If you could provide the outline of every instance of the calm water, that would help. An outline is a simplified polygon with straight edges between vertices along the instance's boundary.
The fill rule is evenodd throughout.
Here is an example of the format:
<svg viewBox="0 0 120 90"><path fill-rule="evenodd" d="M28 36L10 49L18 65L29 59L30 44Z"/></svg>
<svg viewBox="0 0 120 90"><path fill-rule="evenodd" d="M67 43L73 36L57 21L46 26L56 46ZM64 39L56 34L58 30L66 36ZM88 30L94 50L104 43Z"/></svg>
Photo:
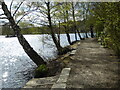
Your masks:
<svg viewBox="0 0 120 90"><path fill-rule="evenodd" d="M5 36L0 36L0 88L18 88L23 87L28 80L33 77L32 72L36 66L32 61L26 54L19 43L16 37L10 38L5 38ZM56 53L56 49L54 44L52 40L50 35L24 35L27 40L34 49L36 51L46 60L50 60L55 58L57 57ZM61 44L63 47L67 45L69 45L67 41L67 38L65 34L61 34ZM71 36L72 41L74 41L74 34L70 34ZM83 37L83 34L82 35Z"/></svg>

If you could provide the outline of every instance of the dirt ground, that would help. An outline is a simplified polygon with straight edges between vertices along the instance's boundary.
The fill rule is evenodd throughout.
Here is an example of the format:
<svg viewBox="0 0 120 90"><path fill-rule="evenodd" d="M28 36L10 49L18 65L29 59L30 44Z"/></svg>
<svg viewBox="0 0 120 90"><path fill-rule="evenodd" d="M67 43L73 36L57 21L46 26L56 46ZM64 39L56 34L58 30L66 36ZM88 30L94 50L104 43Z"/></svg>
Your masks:
<svg viewBox="0 0 120 90"><path fill-rule="evenodd" d="M67 89L62 89L65 90L75 90L81 88L118 88L116 89L120 88L120 76L119 78L120 72L120 63L120 59L118 59L115 55L113 51L107 48L103 48L102 46L97 43L96 39L91 39L91 38L78 42L71 46L71 48L76 49L56 59L59 61L67 68L71 68L71 70L67 80L64 84L65 84ZM49 77L34 79L30 80L26 85L24 88L37 88L41 90L43 90L43 88L46 88L47 90L51 90L51 88L53 85L53 84L57 83L60 73L58 73L57 76ZM56 70L58 70L59 67L56 67ZM58 90L60 89L56 89L54 90ZM55 66L58 64L54 65ZM62 90L61 88L60 90Z"/></svg>
<svg viewBox="0 0 120 90"><path fill-rule="evenodd" d="M65 67L70 67L71 69L70 75L67 82L67 88L118 88L120 85L120 76L119 78L120 72L119 68L120 64L119 59L115 55L112 50L108 49L109 48L104 48L100 45L99 45L95 39L87 39L82 41L81 41L76 50L76 51L75 55L70 56L68 60L68 58L66 58L65 62L67 66Z"/></svg>

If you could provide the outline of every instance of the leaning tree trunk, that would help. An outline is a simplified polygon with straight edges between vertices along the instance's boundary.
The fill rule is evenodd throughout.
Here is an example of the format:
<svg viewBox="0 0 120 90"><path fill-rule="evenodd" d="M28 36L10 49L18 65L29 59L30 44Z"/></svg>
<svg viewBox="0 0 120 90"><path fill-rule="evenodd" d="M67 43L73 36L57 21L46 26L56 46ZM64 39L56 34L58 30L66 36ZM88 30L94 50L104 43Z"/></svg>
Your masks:
<svg viewBox="0 0 120 90"><path fill-rule="evenodd" d="M82 40L84 39L82 38L80 33L78 29L77 30L78 35L81 41Z"/></svg>
<svg viewBox="0 0 120 90"><path fill-rule="evenodd" d="M72 44L71 39L68 31L66 29L65 31L67 38L68 41L71 46Z"/></svg>
<svg viewBox="0 0 120 90"><path fill-rule="evenodd" d="M60 46L60 22L59 20L59 25L57 37L58 37L58 42Z"/></svg>
<svg viewBox="0 0 120 90"><path fill-rule="evenodd" d="M74 27L76 30L75 31L78 35L80 40L83 40L83 38L82 38L80 33L76 25L76 21L73 22L75 23ZM76 38L77 38L77 37L76 36ZM77 41L77 40L76 39L76 41Z"/></svg>
<svg viewBox="0 0 120 90"><path fill-rule="evenodd" d="M65 30L66 36L67 34L67 39L70 45L72 45L71 39L69 33L69 28L68 24L69 20L68 14L68 10L66 10L66 21L64 17L64 22L66 23ZM66 4L67 6L67 1Z"/></svg>
<svg viewBox="0 0 120 90"><path fill-rule="evenodd" d="M71 39L69 34L68 27L69 26L64 26L66 35L67 36L67 40L70 45L72 45ZM64 18L64 23L66 23L65 19Z"/></svg>
<svg viewBox="0 0 120 90"><path fill-rule="evenodd" d="M58 51L58 53L62 53L61 52L63 48L62 47L58 41L53 30L51 18L50 9L50 5L49 7L50 3L49 1L47 4L46 2L46 4L48 11L48 17L49 27L51 31L51 34L53 41L55 44Z"/></svg>
<svg viewBox="0 0 120 90"><path fill-rule="evenodd" d="M76 42L77 40L77 32L78 34L78 35L81 41L82 39L82 38L76 24L75 13L74 3L72 1L72 13L74 24L75 36Z"/></svg>
<svg viewBox="0 0 120 90"><path fill-rule="evenodd" d="M21 29L20 28L15 22L12 16L10 11L8 10L7 5L3 2L1 2L2 8L2 9L4 12L4 13L8 19L10 23L12 28L17 36L17 37L19 41L19 42L28 56L31 58L34 63L38 66L42 64L46 64L46 62L38 55L36 51L33 50L33 49L24 37L20 32Z"/></svg>
<svg viewBox="0 0 120 90"><path fill-rule="evenodd" d="M76 28L75 15L74 6L72 1L72 13L74 24L74 29L73 27L75 35L75 39L77 42L77 37Z"/></svg>

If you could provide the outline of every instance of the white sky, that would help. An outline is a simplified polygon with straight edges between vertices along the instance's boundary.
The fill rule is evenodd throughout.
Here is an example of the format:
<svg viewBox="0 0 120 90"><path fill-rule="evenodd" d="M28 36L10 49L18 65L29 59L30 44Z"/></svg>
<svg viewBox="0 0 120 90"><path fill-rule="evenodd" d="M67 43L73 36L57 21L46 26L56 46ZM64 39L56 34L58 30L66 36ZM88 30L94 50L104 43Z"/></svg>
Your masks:
<svg viewBox="0 0 120 90"><path fill-rule="evenodd" d="M5 4L7 5L8 9L10 9L10 5L12 0L4 0ZM5 19L0 19L0 21L8 21ZM0 14L4 13L3 12L1 8L0 10ZM15 0L14 0L13 4L17 3L15 1ZM2 17L4 17L3 15ZM1 22L0 24L1 26ZM1 7L1 6L0 5L0 7Z"/></svg>
<svg viewBox="0 0 120 90"><path fill-rule="evenodd" d="M6 5L7 5L7 6L9 10L10 6L12 0L7 1L9 0L4 0ZM25 16L24 18L27 22L29 19L29 17ZM5 19L0 19L0 22L3 21L4 21L7 22L5 21L9 22ZM1 8L0 10L0 14L4 13L3 12ZM16 1L14 0L13 4L15 4L17 0ZM17 20L18 20L22 17L18 17ZM32 15L30 14L29 14L30 16ZM42 16L41 19L43 19ZM0 23L1 26L2 23ZM4 17L3 15L2 17ZM13 10L13 12L14 12L14 11ZM22 20L23 20L23 19L22 18ZM44 18L44 20L45 20L45 19ZM36 25L36 24L35 23L35 25Z"/></svg>
<svg viewBox="0 0 120 90"><path fill-rule="evenodd" d="M68 1L95 1L93 2L98 1L120 1L120 0L67 0ZM4 0L8 7L9 10L10 6L12 0ZM38 1L42 1L40 0L25 0L28 1L32 1L30 2L35 1L33 2ZM0 14L4 13L3 12L0 8ZM15 2L16 1L23 1L21 0L14 0L14 4ZM52 1L58 1L60 0L49 0ZM26 16L25 19L28 19ZM61 1L65 1L65 0L61 0ZM6 21L4 20L2 20L2 21ZM0 1L1 1L2 0L0 0ZM1 20L0 20L0 21L1 21Z"/></svg>

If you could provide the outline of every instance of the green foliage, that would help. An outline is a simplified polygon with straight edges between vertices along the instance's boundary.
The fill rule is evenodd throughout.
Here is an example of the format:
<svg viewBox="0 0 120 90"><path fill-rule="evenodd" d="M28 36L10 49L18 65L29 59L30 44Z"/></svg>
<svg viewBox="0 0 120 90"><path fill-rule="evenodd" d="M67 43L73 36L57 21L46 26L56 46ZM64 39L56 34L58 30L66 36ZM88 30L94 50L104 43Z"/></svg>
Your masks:
<svg viewBox="0 0 120 90"><path fill-rule="evenodd" d="M41 34L41 32L39 28L40 27L31 27L27 28L22 28L21 33L24 34Z"/></svg>
<svg viewBox="0 0 120 90"><path fill-rule="evenodd" d="M35 77L38 78L47 76L48 71L48 67L47 69L46 65L43 64L38 67L37 68L35 71Z"/></svg>
<svg viewBox="0 0 120 90"><path fill-rule="evenodd" d="M13 29L6 25L7 26L3 26L2 28L3 32L2 30L2 35L14 35L14 33Z"/></svg>
<svg viewBox="0 0 120 90"><path fill-rule="evenodd" d="M34 27L34 24L32 24L28 22L20 22L19 25L21 28Z"/></svg>
<svg viewBox="0 0 120 90"><path fill-rule="evenodd" d="M112 48L116 53L118 55L120 55L120 37L119 39L120 35L120 15L119 13L120 9L119 5L120 7L120 2L109 2L105 3L101 2L103 3L95 4L95 7L93 11L94 11L94 15L96 19L95 22L95 27L97 35L97 36L103 45L106 47Z"/></svg>
<svg viewBox="0 0 120 90"><path fill-rule="evenodd" d="M101 21L96 21L94 25L95 30L96 32L96 36L99 37L104 28L104 23Z"/></svg>

